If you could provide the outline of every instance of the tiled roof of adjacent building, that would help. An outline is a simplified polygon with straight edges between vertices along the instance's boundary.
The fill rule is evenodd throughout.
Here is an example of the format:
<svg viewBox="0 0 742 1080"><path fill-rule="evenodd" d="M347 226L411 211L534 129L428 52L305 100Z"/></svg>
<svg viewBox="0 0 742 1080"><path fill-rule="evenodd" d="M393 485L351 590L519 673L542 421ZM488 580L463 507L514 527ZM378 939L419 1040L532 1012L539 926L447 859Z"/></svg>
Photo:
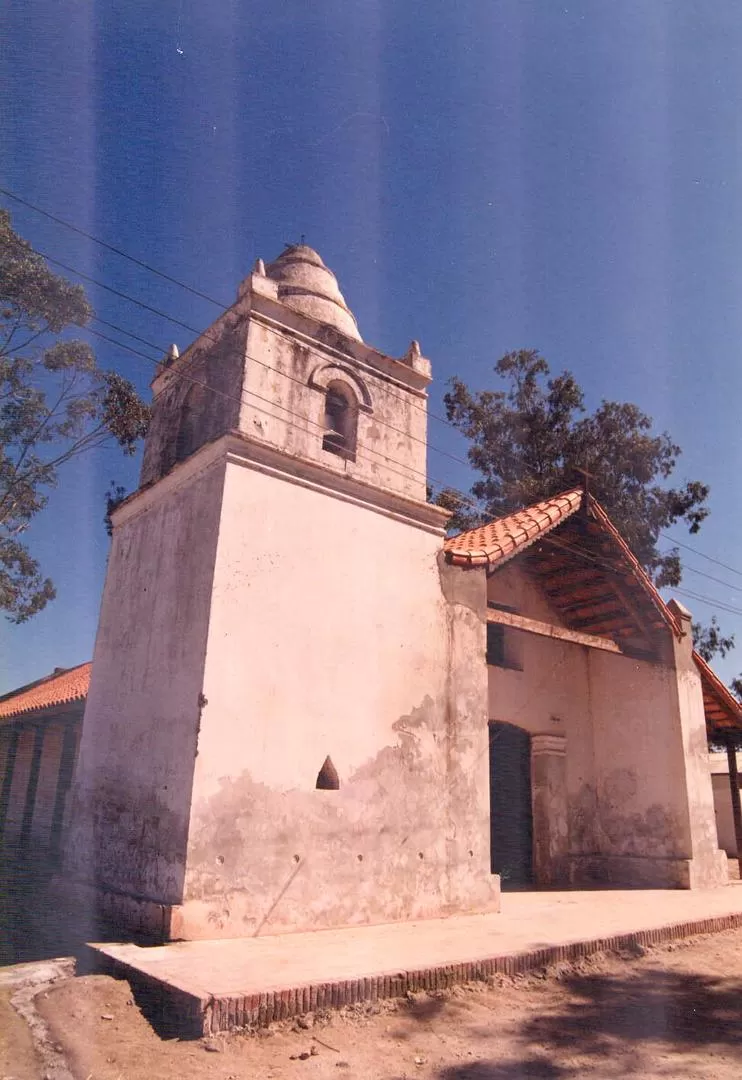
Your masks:
<svg viewBox="0 0 742 1080"><path fill-rule="evenodd" d="M529 567L541 580L557 610L561 607L567 625L574 615L576 605L581 603L579 628L621 641L626 628L617 626L618 610L606 612L607 594L613 584L618 594L613 605L624 603L629 614L653 631L664 624L677 635L683 633L678 621L625 541L595 498L586 497L583 488L575 488L446 539L444 547L448 561L456 565L497 567L529 549ZM693 655L701 677L707 726L711 735L742 730L742 706L709 665L695 651ZM615 553L612 557L604 550L587 548L590 536L596 529L613 544ZM582 527L577 520L568 521L582 506L587 513ZM568 576L563 575L562 561L572 558L573 568ZM563 524L558 539L540 541ZM551 566L556 558L560 565Z"/></svg>
<svg viewBox="0 0 742 1080"><path fill-rule="evenodd" d="M713 736L742 731L742 705L704 659L694 649L693 658L701 676L705 712L709 733Z"/></svg>
<svg viewBox="0 0 742 1080"><path fill-rule="evenodd" d="M84 699L87 695L92 664L88 662L69 669L57 669L50 675L11 692L0 699L0 720Z"/></svg>
<svg viewBox="0 0 742 1080"><path fill-rule="evenodd" d="M450 562L460 565L496 565L517 554L542 536L549 532L580 508L583 498L583 489L576 488L447 539L443 545Z"/></svg>

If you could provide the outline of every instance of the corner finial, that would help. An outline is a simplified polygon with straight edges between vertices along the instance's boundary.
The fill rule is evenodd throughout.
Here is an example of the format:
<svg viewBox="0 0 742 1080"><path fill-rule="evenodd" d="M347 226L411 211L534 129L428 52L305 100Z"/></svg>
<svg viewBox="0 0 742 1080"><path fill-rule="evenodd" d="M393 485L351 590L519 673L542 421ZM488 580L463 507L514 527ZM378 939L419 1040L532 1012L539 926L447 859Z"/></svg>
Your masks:
<svg viewBox="0 0 742 1080"><path fill-rule="evenodd" d="M166 355L166 364L168 366L178 359L180 355L179 350L177 345L173 343L170 346Z"/></svg>
<svg viewBox="0 0 742 1080"><path fill-rule="evenodd" d="M414 362L420 358L421 354L421 348L419 343L417 340L413 340L410 345L405 356L405 360L414 366Z"/></svg>
<svg viewBox="0 0 742 1080"><path fill-rule="evenodd" d="M253 272L259 276L266 276L266 270L264 260L261 258L257 258L254 267Z"/></svg>

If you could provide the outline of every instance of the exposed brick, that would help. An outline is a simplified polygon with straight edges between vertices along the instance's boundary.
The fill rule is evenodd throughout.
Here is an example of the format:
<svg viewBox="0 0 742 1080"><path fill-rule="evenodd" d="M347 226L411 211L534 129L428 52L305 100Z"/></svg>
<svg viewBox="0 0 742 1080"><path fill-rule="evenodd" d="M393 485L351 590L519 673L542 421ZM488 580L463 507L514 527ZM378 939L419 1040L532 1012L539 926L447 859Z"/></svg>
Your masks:
<svg viewBox="0 0 742 1080"><path fill-rule="evenodd" d="M575 943L562 944L513 955L490 957L464 963L314 985L288 988L276 993L265 993L248 996L232 995L206 1000L164 984L154 983L139 971L123 963L110 962L112 968L129 979L133 987L158 991L157 1010L176 1024L180 1034L200 1036L248 1024L266 1025L277 1019L326 1008L339 1008L345 1004L399 996L407 989L439 989L459 982L483 978L496 973L513 974L539 969L558 962L573 961L602 951L623 950L638 945L662 944L684 938L742 927L741 913Z"/></svg>

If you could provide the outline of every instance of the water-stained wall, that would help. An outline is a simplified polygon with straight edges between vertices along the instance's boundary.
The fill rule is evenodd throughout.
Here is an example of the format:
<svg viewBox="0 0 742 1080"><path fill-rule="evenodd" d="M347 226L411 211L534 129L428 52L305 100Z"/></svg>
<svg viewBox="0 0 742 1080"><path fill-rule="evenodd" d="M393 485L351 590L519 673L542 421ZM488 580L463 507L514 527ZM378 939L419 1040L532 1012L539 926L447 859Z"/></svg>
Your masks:
<svg viewBox="0 0 742 1080"><path fill-rule="evenodd" d="M538 757L531 762L534 787L534 845L540 882L638 884L683 886L720 883L719 864L712 835L713 821L700 681L690 658L690 639L674 646L667 631L666 663L654 663L561 640L508 629L519 669L489 666L489 718L516 724L540 739ZM494 575L488 584L489 600L516 609L520 614L558 626L564 624L533 581L513 562ZM550 851L552 866L543 856Z"/></svg>
<svg viewBox="0 0 742 1080"><path fill-rule="evenodd" d="M447 567L440 558L440 534L288 479L282 482L234 462L228 466L214 584L183 905L173 922L173 933L190 937L260 933L406 919L497 908L499 889L489 867L488 742L486 708L487 677L483 654L485 585L483 573ZM317 790L317 775L329 755L339 778L338 790Z"/></svg>
<svg viewBox="0 0 742 1080"><path fill-rule="evenodd" d="M336 346L325 350L321 336L311 340L290 330L282 331L262 320L253 317L249 330L244 394L240 422L241 431L289 453L317 462L327 469L423 501L426 497L427 396L422 392L427 380L420 380L410 368L361 344L341 340L341 336L333 331L329 341ZM357 404L357 436L355 452L348 458L323 449L325 394L330 381L342 384ZM360 364L353 353L366 358ZM342 345L355 352L345 354Z"/></svg>
<svg viewBox="0 0 742 1080"><path fill-rule="evenodd" d="M71 879L159 903L176 903L181 899L193 769L200 712L205 647L224 469L224 463L199 456L175 470L157 490L144 492L118 512L101 610L75 782L65 858L66 873Z"/></svg>
<svg viewBox="0 0 742 1080"><path fill-rule="evenodd" d="M169 370L164 370L156 380L150 425L146 441L139 486L145 486L163 477L179 462L184 460L205 444L238 427L242 398L248 319L244 305L236 305L213 324Z"/></svg>

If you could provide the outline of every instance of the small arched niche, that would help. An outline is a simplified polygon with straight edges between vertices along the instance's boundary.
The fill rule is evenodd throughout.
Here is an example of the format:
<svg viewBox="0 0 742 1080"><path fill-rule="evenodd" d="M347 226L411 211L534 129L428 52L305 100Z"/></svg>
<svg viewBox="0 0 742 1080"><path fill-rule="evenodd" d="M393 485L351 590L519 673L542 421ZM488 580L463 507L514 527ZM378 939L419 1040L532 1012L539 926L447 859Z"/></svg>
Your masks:
<svg viewBox="0 0 742 1080"><path fill-rule="evenodd" d="M181 406L175 440L175 463L183 461L193 453L203 442L202 431L206 387L198 383L194 383L186 395Z"/></svg>
<svg viewBox="0 0 742 1080"><path fill-rule="evenodd" d="M328 754L318 774L316 782L316 789L321 790L338 790L340 786L339 776L329 755Z"/></svg>
<svg viewBox="0 0 742 1080"><path fill-rule="evenodd" d="M325 394L323 426L324 432L322 445L324 450L350 460L355 460L357 437L358 413L358 401L354 392L348 384L339 380L332 380L327 386Z"/></svg>

